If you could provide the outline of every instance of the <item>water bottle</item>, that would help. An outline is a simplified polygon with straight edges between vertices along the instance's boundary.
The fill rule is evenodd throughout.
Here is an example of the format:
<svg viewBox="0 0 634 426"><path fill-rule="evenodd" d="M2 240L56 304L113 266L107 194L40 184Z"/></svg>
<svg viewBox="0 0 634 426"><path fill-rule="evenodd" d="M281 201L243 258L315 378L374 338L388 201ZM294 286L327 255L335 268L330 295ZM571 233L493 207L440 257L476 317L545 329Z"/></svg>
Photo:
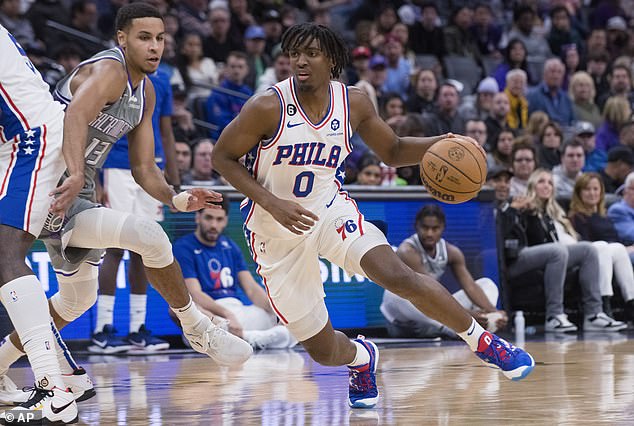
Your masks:
<svg viewBox="0 0 634 426"><path fill-rule="evenodd" d="M514 319L515 337L517 347L518 346L523 346L525 339L525 319L523 311L516 311Z"/></svg>

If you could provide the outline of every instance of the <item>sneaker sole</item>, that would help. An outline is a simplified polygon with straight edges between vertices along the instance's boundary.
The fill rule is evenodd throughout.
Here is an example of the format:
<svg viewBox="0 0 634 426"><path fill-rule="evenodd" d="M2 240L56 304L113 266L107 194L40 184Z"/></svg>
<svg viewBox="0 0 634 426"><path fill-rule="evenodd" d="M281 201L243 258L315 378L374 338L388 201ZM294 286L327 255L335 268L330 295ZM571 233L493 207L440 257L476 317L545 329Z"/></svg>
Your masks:
<svg viewBox="0 0 634 426"><path fill-rule="evenodd" d="M378 402L380 394L377 385L377 396L373 398L369 398L363 399L358 400L353 403L349 400L348 401L350 408L361 408L365 409L370 408L374 408ZM377 346L373 342L365 340L364 342L370 345L374 349L375 355L375 366L374 373L376 373L378 367L379 357L379 351Z"/></svg>
<svg viewBox="0 0 634 426"><path fill-rule="evenodd" d="M600 328L602 327L595 328L591 326L590 327L584 326L584 331L595 332L616 332L621 331L627 328L627 324L622 324L624 325L614 327Z"/></svg>
<svg viewBox="0 0 634 426"><path fill-rule="evenodd" d="M519 381L523 379L531 373L535 366L535 362L532 356L527 352L525 353L530 357L531 361L531 366L525 366L519 367L513 370L507 371L502 371L503 374L509 379L513 381Z"/></svg>
<svg viewBox="0 0 634 426"><path fill-rule="evenodd" d="M88 352L102 354L115 354L128 351L131 349L131 346L127 346L107 347L103 348L97 345L92 345L87 348Z"/></svg>
<svg viewBox="0 0 634 426"><path fill-rule="evenodd" d="M76 402L82 402L92 398L92 397L96 396L96 392L94 388L89 388L91 389L84 390L84 392L76 398L75 399Z"/></svg>
<svg viewBox="0 0 634 426"><path fill-rule="evenodd" d="M578 328L574 327L576 328L572 328L560 329L562 328L556 329L551 329L545 328L545 332L552 333L573 333L578 331Z"/></svg>

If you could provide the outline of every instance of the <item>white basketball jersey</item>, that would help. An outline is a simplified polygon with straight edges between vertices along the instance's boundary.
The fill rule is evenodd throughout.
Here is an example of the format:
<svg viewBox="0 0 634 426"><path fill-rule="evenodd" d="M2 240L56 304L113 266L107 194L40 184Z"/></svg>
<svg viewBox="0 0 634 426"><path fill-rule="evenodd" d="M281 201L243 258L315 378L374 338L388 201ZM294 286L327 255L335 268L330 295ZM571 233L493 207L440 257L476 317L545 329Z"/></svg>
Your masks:
<svg viewBox="0 0 634 426"><path fill-rule="evenodd" d="M415 250L419 252L422 261L429 274L438 279L444 274L448 261L448 254L445 240L441 238L436 244L435 250L436 252L434 257L431 257L424 249L417 234L414 234L403 241L412 246Z"/></svg>
<svg viewBox="0 0 634 426"><path fill-rule="evenodd" d="M24 131L38 127L53 120L60 119L63 113L63 106L54 101L49 91L49 87L44 81L19 44L6 28L0 25L0 85L0 143L4 143Z"/></svg>
<svg viewBox="0 0 634 426"><path fill-rule="evenodd" d="M294 81L292 77L277 84L271 88L278 96L280 103L280 117L277 131L273 137L262 141L247 155L246 166L261 185L280 198L297 202L318 216L329 204L340 189L344 178L344 160L352 149L350 144L351 128L349 121L349 104L347 87L339 82L331 81L329 90L330 104L326 114L319 123L312 123L299 103ZM278 223L267 211L247 198L241 205L245 225L250 231L274 238L288 238L296 236Z"/></svg>

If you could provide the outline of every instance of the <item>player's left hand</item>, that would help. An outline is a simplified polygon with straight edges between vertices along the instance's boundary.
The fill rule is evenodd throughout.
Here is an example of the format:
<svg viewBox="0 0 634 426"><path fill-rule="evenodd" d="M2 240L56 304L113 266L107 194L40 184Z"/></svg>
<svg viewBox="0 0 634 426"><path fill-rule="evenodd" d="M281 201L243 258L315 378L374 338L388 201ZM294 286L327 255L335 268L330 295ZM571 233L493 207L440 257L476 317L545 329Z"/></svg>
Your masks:
<svg viewBox="0 0 634 426"><path fill-rule="evenodd" d="M487 154L483 147L474 139L468 136L464 135L453 135L453 137L457 137L463 140L471 143L477 147L486 159Z"/></svg>
<svg viewBox="0 0 634 426"><path fill-rule="evenodd" d="M192 188L177 195L173 198L177 197L182 198L184 194L188 194L188 197L186 205L178 205L174 202L175 206L179 211L190 212L199 210L205 208L220 208L222 207L216 203L220 203L223 199L221 194L214 191L202 188Z"/></svg>
<svg viewBox="0 0 634 426"><path fill-rule="evenodd" d="M85 178L83 174L81 175L72 175L66 178L63 183L50 193L49 196L54 197L49 209L50 212L61 217L63 217L85 184Z"/></svg>

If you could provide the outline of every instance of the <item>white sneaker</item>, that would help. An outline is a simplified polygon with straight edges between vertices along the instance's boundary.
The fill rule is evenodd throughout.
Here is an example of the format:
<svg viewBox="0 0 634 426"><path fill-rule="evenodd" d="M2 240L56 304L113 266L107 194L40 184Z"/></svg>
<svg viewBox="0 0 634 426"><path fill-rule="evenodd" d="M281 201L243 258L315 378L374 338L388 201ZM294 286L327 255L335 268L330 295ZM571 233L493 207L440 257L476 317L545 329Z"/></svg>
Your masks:
<svg viewBox="0 0 634 426"><path fill-rule="evenodd" d="M272 349L288 348L291 341L290 333L286 327L281 325L278 325L266 330L253 330L244 332L244 338L255 350L259 349L274 348Z"/></svg>
<svg viewBox="0 0 634 426"><path fill-rule="evenodd" d="M619 331L627 328L627 324L623 322L616 320L601 312L593 316L586 317L584 321L584 331Z"/></svg>
<svg viewBox="0 0 634 426"><path fill-rule="evenodd" d="M0 405L16 405L23 402L22 397L23 392L17 388L16 384L5 374L1 374L0 377Z"/></svg>
<svg viewBox="0 0 634 426"><path fill-rule="evenodd" d="M89 399L95 396L96 394L93 383L84 368L80 367L71 374L63 374L62 378L66 387L73 393L76 402L81 402Z"/></svg>
<svg viewBox="0 0 634 426"><path fill-rule="evenodd" d="M21 416L27 416L35 412L37 415L41 415L42 420L46 419L50 423L61 423L65 424L78 422L78 411L74 396L69 390L64 390L54 387L49 390L37 386L33 389L29 400L15 408L6 411L0 415L0 422L3 424L10 424L14 421L18 420Z"/></svg>
<svg viewBox="0 0 634 426"><path fill-rule="evenodd" d="M96 395L93 383L84 368L80 367L71 374L62 374L62 378L66 387L72 392L76 402L81 402L89 399ZM21 394L14 401L14 405L22 404L29 400L32 390L28 388L24 390L17 391Z"/></svg>
<svg viewBox="0 0 634 426"><path fill-rule="evenodd" d="M191 328L183 329L183 333L190 343L192 348L200 353L206 354L219 364L224 365L232 365L241 364L247 361L253 352L251 345L244 340L228 332L213 324L210 318L206 316Z"/></svg>
<svg viewBox="0 0 634 426"><path fill-rule="evenodd" d="M573 323L569 321L567 315L562 313L548 318L545 324L545 331L548 332L564 333L567 332L576 332L578 328Z"/></svg>

